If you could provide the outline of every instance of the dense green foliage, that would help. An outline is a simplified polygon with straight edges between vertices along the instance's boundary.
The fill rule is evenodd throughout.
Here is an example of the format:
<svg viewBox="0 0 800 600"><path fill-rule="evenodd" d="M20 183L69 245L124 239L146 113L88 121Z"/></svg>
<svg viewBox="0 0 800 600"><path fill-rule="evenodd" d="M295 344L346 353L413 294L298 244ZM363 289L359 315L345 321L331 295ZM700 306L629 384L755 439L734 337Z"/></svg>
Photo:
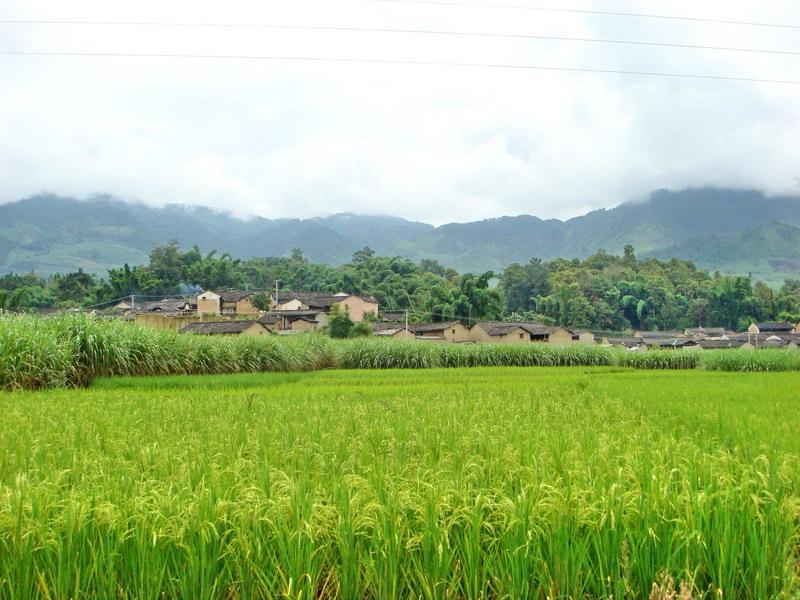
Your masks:
<svg viewBox="0 0 800 600"><path fill-rule="evenodd" d="M100 381L94 389L8 395L0 406L0 596L11 600L57 598L329 598L513 599L518 598L667 598L670 578L691 598L773 599L794 597L797 586L800 414L796 400L797 374L725 374L694 371L651 373L580 368L330 372Z"/></svg>
<svg viewBox="0 0 800 600"><path fill-rule="evenodd" d="M800 280L789 280L777 291L759 282L753 283L750 278L713 275L695 267L691 262L674 259L665 262L653 259L637 260L632 246L627 246L622 257L613 256L601 251L583 261L558 259L548 262L533 260L525 265L513 264L504 271L500 284L506 298L508 311L528 320L552 321L565 326L610 331L633 329L654 330L680 330L701 325L720 326L741 331L752 323L777 319L800 323Z"/></svg>
<svg viewBox="0 0 800 600"><path fill-rule="evenodd" d="M0 318L0 389L31 389L88 385L95 377L107 375L159 375L312 370L332 366L337 362L332 347L325 337L315 336L277 339L272 337L235 337L211 338L153 330L117 320L101 320L83 316L46 317L17 316Z"/></svg>
<svg viewBox="0 0 800 600"><path fill-rule="evenodd" d="M383 310L408 310L411 322L458 318L465 322L481 319L531 320L605 331L620 331L632 328L668 330L702 325L744 329L753 321L784 320L800 323L800 280L788 280L778 291L748 278L712 275L687 261L673 260L637 259L629 245L620 258L600 251L583 261L558 259L547 262L535 259L524 265L512 264L499 276L499 286L492 286L493 272L461 275L427 259L417 264L402 258L378 257L369 247L356 252L349 263L336 267L311 263L297 249L287 258L262 258L242 261L212 252L204 255L196 248L184 252L174 242L152 249L148 265L111 269L107 282L81 271L44 280L32 274L0 276L0 309L12 310L32 307L93 305L108 306L109 301L136 294L141 300L175 294L188 289L264 289L255 299L260 306L268 306L267 292L277 283L282 290L345 291L374 296Z"/></svg>
<svg viewBox="0 0 800 600"><path fill-rule="evenodd" d="M698 367L727 371L769 371L800 370L800 352L787 349L749 351L735 350L703 351L651 351L636 353L587 345L556 346L543 344L440 344L432 342L369 339L335 340L323 335L239 337L211 337L152 330L121 321L78 316L40 318L29 316L0 316L0 389L12 390L86 386L99 376L205 374L278 371L287 372L334 368L373 369L496 366L617 366L644 369L686 369ZM348 337L359 337L354 327L348 331Z"/></svg>

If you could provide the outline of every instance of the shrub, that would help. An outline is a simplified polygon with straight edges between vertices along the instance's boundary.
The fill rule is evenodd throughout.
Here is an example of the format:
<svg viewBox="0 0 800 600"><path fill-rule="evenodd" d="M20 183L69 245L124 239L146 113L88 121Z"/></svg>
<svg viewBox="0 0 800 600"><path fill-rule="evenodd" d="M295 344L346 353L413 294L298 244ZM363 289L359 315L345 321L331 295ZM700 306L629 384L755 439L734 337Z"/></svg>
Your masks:
<svg viewBox="0 0 800 600"><path fill-rule="evenodd" d="M327 327L328 334L331 338L340 339L348 338L354 325L349 316L349 312L346 307L344 311L340 310L337 305L334 305L329 317Z"/></svg>

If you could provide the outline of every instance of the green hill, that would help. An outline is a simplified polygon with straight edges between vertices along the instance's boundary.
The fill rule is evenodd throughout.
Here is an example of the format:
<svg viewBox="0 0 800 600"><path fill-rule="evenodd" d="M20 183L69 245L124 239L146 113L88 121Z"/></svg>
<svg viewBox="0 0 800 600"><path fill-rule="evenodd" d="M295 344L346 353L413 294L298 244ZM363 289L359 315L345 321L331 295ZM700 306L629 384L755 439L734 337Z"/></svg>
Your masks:
<svg viewBox="0 0 800 600"><path fill-rule="evenodd" d="M99 273L126 262L133 264L144 263L150 248L176 238L183 247L199 246L203 251L218 250L241 258L288 255L293 248L301 248L310 260L337 264L348 261L355 251L368 245L381 254L395 254L418 260L426 257L463 271L500 270L512 262L526 262L531 258L584 258L600 248L619 254L626 244L632 244L640 255L666 258L675 256L692 260L709 269L733 273L748 273L771 282L800 276L800 196L770 197L757 191L705 188L676 191L658 190L645 199L597 211L565 221L541 219L527 215L445 225L438 227L394 217L345 214L302 220L253 218L245 221L207 208L169 205L160 209L101 196L82 201L51 195L41 195L0 206L0 272L67 272L78 268Z"/></svg>

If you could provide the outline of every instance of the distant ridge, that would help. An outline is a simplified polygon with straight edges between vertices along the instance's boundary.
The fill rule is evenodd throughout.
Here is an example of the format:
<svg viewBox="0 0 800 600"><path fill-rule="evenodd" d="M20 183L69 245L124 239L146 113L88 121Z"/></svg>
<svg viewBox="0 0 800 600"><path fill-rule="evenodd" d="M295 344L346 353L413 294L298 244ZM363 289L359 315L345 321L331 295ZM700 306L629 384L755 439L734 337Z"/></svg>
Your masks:
<svg viewBox="0 0 800 600"><path fill-rule="evenodd" d="M354 251L368 245L380 254L398 255L417 260L427 257L462 271L500 270L512 262L526 262L531 258L584 258L600 248L618 254L626 244L632 244L640 256L685 258L711 270L748 274L772 283L800 275L800 196L767 196L755 190L702 188L677 191L658 190L645 200L596 211L566 221L544 220L528 215L450 224L438 227L394 217L344 214L308 219L241 219L206 208L171 205L161 208L120 201L105 195L83 200L43 194L0 206L0 272L64 272L82 269L103 274L109 267L146 262L150 248L176 238L183 247L199 246L203 251L217 250L242 258L285 255L299 247L311 261L338 264L349 260Z"/></svg>

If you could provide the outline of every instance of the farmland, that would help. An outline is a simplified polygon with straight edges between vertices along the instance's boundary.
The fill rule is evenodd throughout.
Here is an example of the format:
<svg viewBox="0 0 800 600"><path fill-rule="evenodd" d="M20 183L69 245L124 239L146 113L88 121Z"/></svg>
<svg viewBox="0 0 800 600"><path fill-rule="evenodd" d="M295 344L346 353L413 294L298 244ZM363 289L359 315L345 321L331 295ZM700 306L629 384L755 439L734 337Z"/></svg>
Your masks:
<svg viewBox="0 0 800 600"><path fill-rule="evenodd" d="M147 329L120 321L81 316L63 316L51 318L0 315L0 389L13 390L87 386L99 376L191 375L261 372L295 372L334 368L365 369L506 366L612 366L642 369L700 369L727 371L800 371L800 352L790 349L695 351L652 350L638 353L587 345L562 346L551 344L460 344L446 345L416 341L370 340L335 341L323 335L208 338Z"/></svg>
<svg viewBox="0 0 800 600"><path fill-rule="evenodd" d="M89 388L3 393L0 418L0 598L629 598L668 598L672 588L694 598L788 598L796 592L800 510L800 376L796 373L730 373L698 370L646 371L611 367L477 368L331 371L139 378L100 378Z"/></svg>

